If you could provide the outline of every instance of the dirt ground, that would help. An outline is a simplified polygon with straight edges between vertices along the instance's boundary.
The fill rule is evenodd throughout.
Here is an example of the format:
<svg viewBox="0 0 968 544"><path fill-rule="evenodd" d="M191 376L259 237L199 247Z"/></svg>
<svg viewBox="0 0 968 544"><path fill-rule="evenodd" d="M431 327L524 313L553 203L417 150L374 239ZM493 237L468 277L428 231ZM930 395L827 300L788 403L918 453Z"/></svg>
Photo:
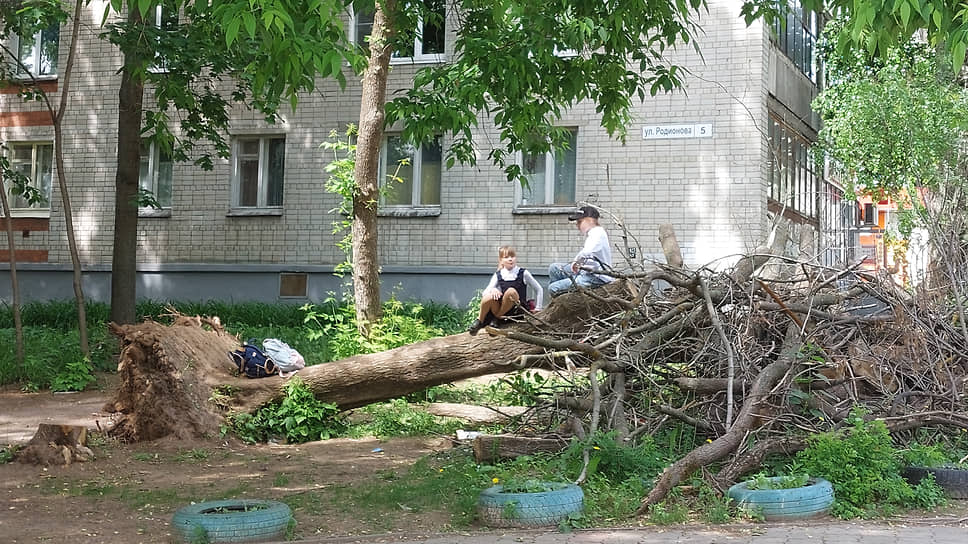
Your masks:
<svg viewBox="0 0 968 544"><path fill-rule="evenodd" d="M161 441L131 445L108 442L95 432L92 445L97 457L94 461L50 468L14 463L0 464L0 541L13 543L74 542L106 544L175 543L170 524L174 511L190 502L224 497L272 499L297 496L307 499L294 508L295 537L341 537L340 542L350 542L368 535L392 533L399 540L414 536L453 531L448 514L437 512L413 512L403 504L397 514L370 514L339 494L345 487L393 473L403 474L414 461L429 453L452 448L450 440L440 438L396 439L387 441L339 439L298 445L247 445L236 442L177 443ZM13 390L0 390L0 447L28 442L40 423L83 425L95 431L110 426L111 416L100 411L109 394L97 391L70 394L24 393ZM919 523L966 526L968 522L968 501L954 501L942 511L885 521L889 523Z"/></svg>
<svg viewBox="0 0 968 544"><path fill-rule="evenodd" d="M274 499L306 492L307 502L294 510L297 536L343 536L393 532L404 527L408 533L429 534L448 530L449 519L444 513L408 513L404 504L396 516L367 519L349 503L335 507L320 496L391 471L401 474L421 456L452 447L450 440L438 438L396 439L387 441L340 439L297 445L248 445L237 442L176 443L161 441L131 445L109 442L92 431L92 448L96 455L95 461L47 468L17 463L0 463L0 541L13 543L66 542L118 544L178 542L171 534L171 518L177 508L201 500L224 497ZM0 390L0 447L27 443L41 423L82 425L94 431L108 428L112 416L100 411L109 394L97 391L68 394L28 393Z"/></svg>

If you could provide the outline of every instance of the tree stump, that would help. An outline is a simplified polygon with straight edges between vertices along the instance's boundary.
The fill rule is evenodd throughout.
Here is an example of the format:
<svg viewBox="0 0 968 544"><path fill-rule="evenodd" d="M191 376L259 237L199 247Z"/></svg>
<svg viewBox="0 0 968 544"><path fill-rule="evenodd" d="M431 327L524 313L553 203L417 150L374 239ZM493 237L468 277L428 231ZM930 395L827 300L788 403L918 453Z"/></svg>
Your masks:
<svg viewBox="0 0 968 544"><path fill-rule="evenodd" d="M40 424L37 431L25 447L17 454L17 461L21 463L49 466L54 465L69 465L75 462L92 460L94 456L93 452L86 446L87 434L87 429L81 426L50 424Z"/></svg>

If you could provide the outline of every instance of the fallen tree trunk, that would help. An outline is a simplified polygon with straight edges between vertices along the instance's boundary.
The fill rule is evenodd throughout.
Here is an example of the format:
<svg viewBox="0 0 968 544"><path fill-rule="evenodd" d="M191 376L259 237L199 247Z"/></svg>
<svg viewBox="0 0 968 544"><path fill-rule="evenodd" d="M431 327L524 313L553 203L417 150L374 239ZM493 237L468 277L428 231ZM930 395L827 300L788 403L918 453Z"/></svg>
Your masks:
<svg viewBox="0 0 968 544"><path fill-rule="evenodd" d="M240 377L228 353L240 346L240 340L224 332L216 320L180 316L169 326L152 321L131 325L110 325L110 331L122 341L118 370L120 380L116 397L105 406L105 411L122 413L121 417L110 431L111 435L127 441L153 440L171 435L177 438L215 436L226 412L253 412L263 405L283 398L286 380L276 375L258 379ZM303 369L296 374L318 398L346 410L424 390L429 387L489 374L508 372L516 369L509 363L525 355L543 353L543 349L498 335L462 333L433 339L379 353L356 356ZM578 292L556 298L536 319L559 330L577 329L585 318L615 309L608 305L590 305ZM623 285L618 282L600 290L604 293L622 293ZM535 327L527 322L508 326L511 330L530 331Z"/></svg>

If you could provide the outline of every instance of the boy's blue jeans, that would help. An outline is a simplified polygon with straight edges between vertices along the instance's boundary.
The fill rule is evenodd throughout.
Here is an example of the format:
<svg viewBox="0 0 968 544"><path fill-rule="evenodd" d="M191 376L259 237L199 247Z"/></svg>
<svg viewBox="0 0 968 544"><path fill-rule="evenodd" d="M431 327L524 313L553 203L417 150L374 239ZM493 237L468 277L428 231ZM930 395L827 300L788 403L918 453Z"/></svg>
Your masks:
<svg viewBox="0 0 968 544"><path fill-rule="evenodd" d="M606 283L595 275L582 271L576 274L571 270L571 263L554 263L549 266L549 276L550 280L549 289L551 296L556 296L567 291L574 289L575 284L584 288L592 288L600 286Z"/></svg>

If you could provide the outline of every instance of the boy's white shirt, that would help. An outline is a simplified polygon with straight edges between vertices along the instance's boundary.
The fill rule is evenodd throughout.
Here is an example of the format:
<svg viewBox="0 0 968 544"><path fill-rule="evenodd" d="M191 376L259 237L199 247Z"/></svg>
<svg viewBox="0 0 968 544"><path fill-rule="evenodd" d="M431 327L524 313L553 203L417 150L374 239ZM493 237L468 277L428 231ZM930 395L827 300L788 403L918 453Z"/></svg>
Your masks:
<svg viewBox="0 0 968 544"><path fill-rule="evenodd" d="M609 242L607 234L604 228L597 224L586 233L586 238L582 248L576 256L574 262L579 263L580 266L586 266L597 270L601 269L601 262L610 267L612 266L612 256ZM615 279L606 275L595 275L604 282L610 282Z"/></svg>
<svg viewBox="0 0 968 544"><path fill-rule="evenodd" d="M524 270L524 279L526 284L535 294L535 311L539 310L543 308L543 288L528 270ZM502 279L506 281L511 281L517 278L520 268L519 266L514 266L510 271L502 266L497 272L491 276L491 280L485 288L485 291L492 288L496 288L498 284L497 274L501 274Z"/></svg>

